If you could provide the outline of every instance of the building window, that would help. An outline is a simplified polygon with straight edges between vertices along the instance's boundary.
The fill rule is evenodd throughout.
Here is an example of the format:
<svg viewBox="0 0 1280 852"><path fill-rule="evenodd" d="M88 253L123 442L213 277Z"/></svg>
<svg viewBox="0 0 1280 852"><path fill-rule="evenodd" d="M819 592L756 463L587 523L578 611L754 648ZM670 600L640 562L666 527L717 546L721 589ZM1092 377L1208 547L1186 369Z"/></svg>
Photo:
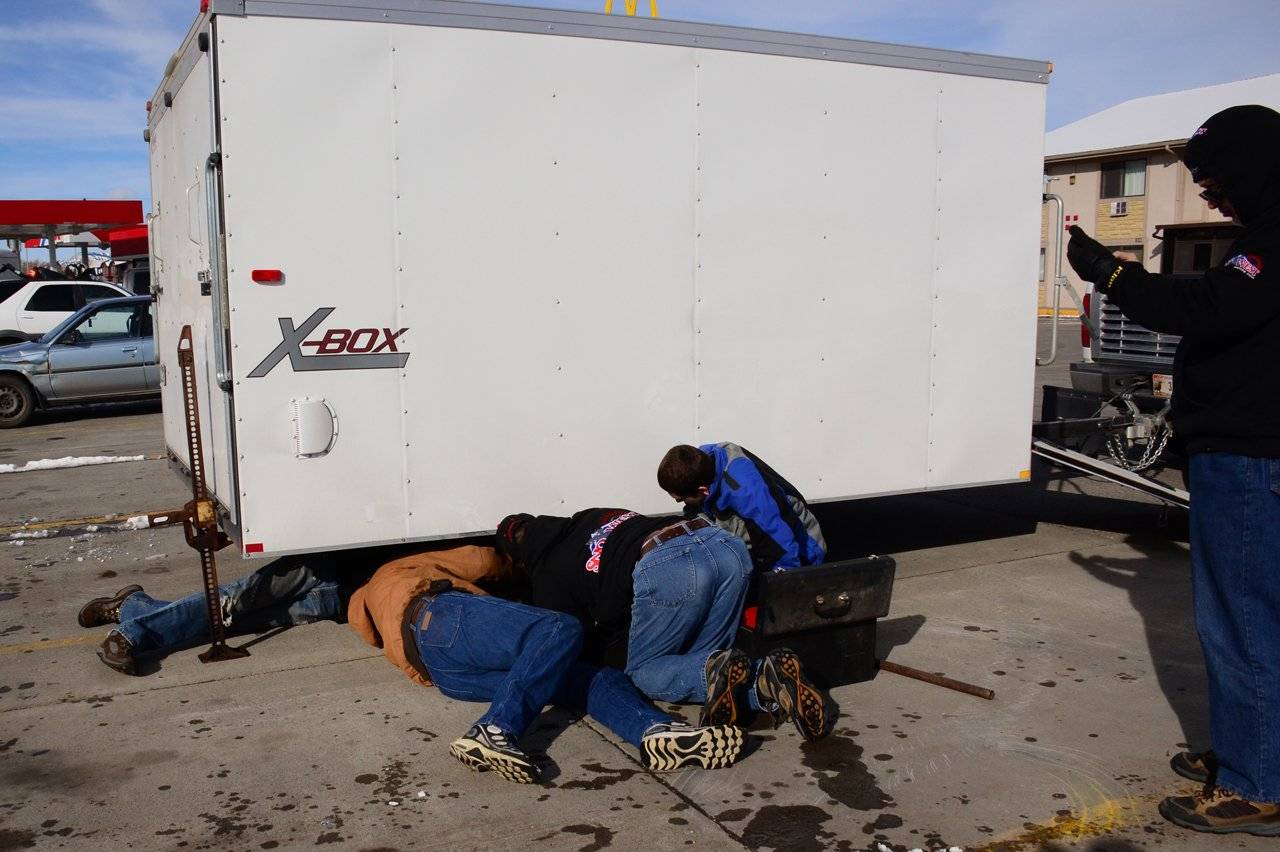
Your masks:
<svg viewBox="0 0 1280 852"><path fill-rule="evenodd" d="M1105 163L1102 166L1101 197L1104 199L1140 196L1145 195L1146 159Z"/></svg>
<svg viewBox="0 0 1280 852"><path fill-rule="evenodd" d="M1041 246L1039 256L1039 281L1043 282L1045 280L1046 262L1046 249Z"/></svg>

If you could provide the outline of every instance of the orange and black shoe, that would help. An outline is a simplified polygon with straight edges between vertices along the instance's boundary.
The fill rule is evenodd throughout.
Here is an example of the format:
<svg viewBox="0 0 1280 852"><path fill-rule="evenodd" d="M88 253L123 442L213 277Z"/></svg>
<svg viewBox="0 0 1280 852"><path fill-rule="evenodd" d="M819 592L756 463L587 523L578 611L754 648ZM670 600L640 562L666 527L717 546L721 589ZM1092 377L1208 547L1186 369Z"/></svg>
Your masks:
<svg viewBox="0 0 1280 852"><path fill-rule="evenodd" d="M700 715L699 726L738 725L739 712L737 698L740 689L751 676L751 661L741 650L731 648L713 653L708 659L706 665L707 697Z"/></svg>
<svg viewBox="0 0 1280 852"><path fill-rule="evenodd" d="M1164 818L1178 825L1195 831L1219 834L1244 833L1260 836L1280 836L1280 804L1251 801L1221 788L1206 788L1192 796L1175 796L1164 799L1159 806L1159 811Z"/></svg>
<svg viewBox="0 0 1280 852"><path fill-rule="evenodd" d="M812 741L827 736L834 727L839 713L838 707L826 691L813 684L805 675L799 658L795 652L785 648L778 648L768 654L761 663L756 688L761 705L773 716L775 725L787 717L792 721L803 738Z"/></svg>
<svg viewBox="0 0 1280 852"><path fill-rule="evenodd" d="M1216 778L1217 768L1216 754L1211 750L1203 752L1180 752L1170 759L1170 765L1174 772L1183 777L1201 784L1212 784Z"/></svg>

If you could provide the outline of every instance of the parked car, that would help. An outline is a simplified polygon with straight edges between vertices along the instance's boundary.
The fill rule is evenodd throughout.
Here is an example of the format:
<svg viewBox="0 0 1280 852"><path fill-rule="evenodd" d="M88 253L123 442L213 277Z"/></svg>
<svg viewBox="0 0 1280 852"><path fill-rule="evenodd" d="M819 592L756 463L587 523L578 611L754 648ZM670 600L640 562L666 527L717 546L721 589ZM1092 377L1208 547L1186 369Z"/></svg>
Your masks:
<svg viewBox="0 0 1280 852"><path fill-rule="evenodd" d="M92 301L36 341L0 346L0 429L25 425L36 409L78 403L153 397L160 394L160 376L153 331L153 307L150 295Z"/></svg>
<svg viewBox="0 0 1280 852"><path fill-rule="evenodd" d="M81 280L33 280L26 278L0 278L0 345L37 340L82 307L93 301L131 295L126 289L106 282Z"/></svg>

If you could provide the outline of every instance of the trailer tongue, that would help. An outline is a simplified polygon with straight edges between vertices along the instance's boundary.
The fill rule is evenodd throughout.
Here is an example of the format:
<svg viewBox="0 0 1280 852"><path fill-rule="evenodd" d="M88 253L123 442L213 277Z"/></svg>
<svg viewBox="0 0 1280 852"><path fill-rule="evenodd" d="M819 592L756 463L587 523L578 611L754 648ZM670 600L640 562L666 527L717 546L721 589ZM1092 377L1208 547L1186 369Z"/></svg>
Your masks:
<svg viewBox="0 0 1280 852"><path fill-rule="evenodd" d="M1062 467L1071 468L1154 497L1172 505L1189 508L1190 496L1187 491L1171 487L1147 478L1136 472L1124 469L1103 461L1039 439L1033 439L1032 453Z"/></svg>

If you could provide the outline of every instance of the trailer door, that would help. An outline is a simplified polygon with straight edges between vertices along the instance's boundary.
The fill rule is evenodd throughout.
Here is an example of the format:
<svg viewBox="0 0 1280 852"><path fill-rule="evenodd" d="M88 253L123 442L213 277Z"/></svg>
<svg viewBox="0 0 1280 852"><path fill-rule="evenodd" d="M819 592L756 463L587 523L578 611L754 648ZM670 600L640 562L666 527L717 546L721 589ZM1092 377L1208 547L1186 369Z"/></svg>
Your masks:
<svg viewBox="0 0 1280 852"><path fill-rule="evenodd" d="M165 440L170 455L189 466L180 375L175 350L183 325L192 325L207 485L236 522L238 513L230 423L232 415L231 398L217 385L213 332L213 298L218 289L209 279L217 247L208 216L210 186L214 193L214 208L219 207L215 182L208 181L209 158L219 147L215 132L211 74L214 52L197 50L194 31L179 53L179 62L165 82L161 100L154 102L150 129L152 208L149 216L152 282L157 304L155 344L160 357ZM209 23L201 28L211 34Z"/></svg>

